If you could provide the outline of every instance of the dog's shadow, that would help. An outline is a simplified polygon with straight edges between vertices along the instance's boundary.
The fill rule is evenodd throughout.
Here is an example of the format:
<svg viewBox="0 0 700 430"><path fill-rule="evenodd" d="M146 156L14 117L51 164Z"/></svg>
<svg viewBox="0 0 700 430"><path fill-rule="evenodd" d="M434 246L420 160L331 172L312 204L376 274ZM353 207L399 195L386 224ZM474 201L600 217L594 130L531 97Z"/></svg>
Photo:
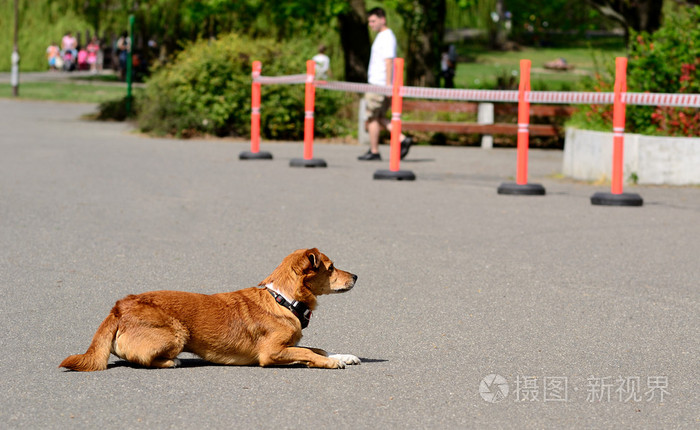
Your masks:
<svg viewBox="0 0 700 430"><path fill-rule="evenodd" d="M179 358L181 364L176 368L189 368L212 367L231 367L227 365L209 362L200 358L192 357L194 358ZM108 364L108 369L125 367L135 369L155 370L156 369L146 367L124 360L119 360ZM385 359L360 358L362 364L383 363L389 361ZM307 368L307 366L300 364L289 365L267 366L274 368ZM260 367L257 365L248 365L243 367Z"/></svg>
<svg viewBox="0 0 700 430"><path fill-rule="evenodd" d="M187 368L208 367L212 367L223 366L225 365L209 362L199 358L179 358L181 364L176 368ZM151 368L142 366L141 365L124 360L119 360L108 364L108 369L125 367L126 368L138 369L155 370L155 368Z"/></svg>
<svg viewBox="0 0 700 430"><path fill-rule="evenodd" d="M433 158L413 158L411 159L406 159L401 161L401 163L417 163L434 162L437 160Z"/></svg>

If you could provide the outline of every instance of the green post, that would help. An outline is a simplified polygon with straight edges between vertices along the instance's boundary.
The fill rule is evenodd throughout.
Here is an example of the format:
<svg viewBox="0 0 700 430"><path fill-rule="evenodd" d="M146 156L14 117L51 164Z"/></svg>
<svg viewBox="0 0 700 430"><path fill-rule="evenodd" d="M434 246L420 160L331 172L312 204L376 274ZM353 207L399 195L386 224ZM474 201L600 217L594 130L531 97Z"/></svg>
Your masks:
<svg viewBox="0 0 700 430"><path fill-rule="evenodd" d="M132 55L134 40L134 22L135 20L134 15L129 15L129 41L127 54L126 77L127 86L126 105L126 114L127 118L131 116L132 94Z"/></svg>

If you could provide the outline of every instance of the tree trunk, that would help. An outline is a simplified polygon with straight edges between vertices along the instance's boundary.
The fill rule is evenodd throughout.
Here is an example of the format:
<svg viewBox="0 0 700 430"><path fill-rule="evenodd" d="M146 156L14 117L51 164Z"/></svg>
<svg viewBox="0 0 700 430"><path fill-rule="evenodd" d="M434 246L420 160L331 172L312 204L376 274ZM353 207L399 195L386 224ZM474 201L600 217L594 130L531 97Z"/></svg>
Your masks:
<svg viewBox="0 0 700 430"><path fill-rule="evenodd" d="M420 0L412 4L412 10L402 11L404 16L404 25L408 39L406 58L406 84L416 86L437 86L439 82L440 63L444 34L444 26L446 11L446 0L433 1L427 0Z"/></svg>
<svg viewBox="0 0 700 430"><path fill-rule="evenodd" d="M349 3L350 8L342 13L338 15L341 42L344 54L345 70L345 80L351 82L367 82L367 69L369 61L371 47L365 9L365 4L364 0L351 0Z"/></svg>
<svg viewBox="0 0 700 430"><path fill-rule="evenodd" d="M639 0L632 2L625 0L588 0L589 3L605 16L619 23L624 27L626 39L628 38L629 29L651 33L655 32L661 25L662 16L663 0Z"/></svg>

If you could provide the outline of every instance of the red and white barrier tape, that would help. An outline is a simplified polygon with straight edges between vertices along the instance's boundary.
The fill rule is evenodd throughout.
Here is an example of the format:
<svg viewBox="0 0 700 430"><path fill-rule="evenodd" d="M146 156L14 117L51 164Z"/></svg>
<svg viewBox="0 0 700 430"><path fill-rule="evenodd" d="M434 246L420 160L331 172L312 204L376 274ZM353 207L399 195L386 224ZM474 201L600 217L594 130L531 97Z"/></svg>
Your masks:
<svg viewBox="0 0 700 430"><path fill-rule="evenodd" d="M544 91L530 91L526 96L526 100L531 103L564 104L613 104L614 98L614 93L592 92L566 92Z"/></svg>
<svg viewBox="0 0 700 430"><path fill-rule="evenodd" d="M518 102L518 91L510 90L478 90L433 88L402 86L400 95L405 98L416 98L450 100L492 102ZM602 92L568 92L546 91L531 91L526 94L526 100L531 103L560 104L613 104L614 93ZM669 106L700 108L700 94L633 93L633 92L622 93L622 101L629 105ZM392 87L339 81L315 81L315 86L322 89L361 93L375 93L392 96ZM300 74L275 77L265 76L254 77L254 81L263 84L298 84L307 82L307 74Z"/></svg>
<svg viewBox="0 0 700 430"><path fill-rule="evenodd" d="M262 84L291 84L306 83L307 78L307 74L300 74L296 75L290 75L271 77L273 76L258 76L253 78L253 81Z"/></svg>
<svg viewBox="0 0 700 430"><path fill-rule="evenodd" d="M614 100L614 93L582 92L564 92L542 91L533 91L528 93L527 100L531 103L543 103L584 104L612 104ZM679 94L657 93L643 93L627 92L622 94L622 100L625 104L634 105L666 106L689 107L700 107L700 94Z"/></svg>
<svg viewBox="0 0 700 430"><path fill-rule="evenodd" d="M670 106L685 107L693 107L700 108L700 94L675 94L653 93L632 93L628 92L622 94L622 99L624 103L632 105Z"/></svg>
<svg viewBox="0 0 700 430"><path fill-rule="evenodd" d="M342 91L361 93L375 93L390 96L392 95L392 86L380 86L369 84L347 82L335 81L328 82L326 81L316 81L315 86L322 89Z"/></svg>
<svg viewBox="0 0 700 430"><path fill-rule="evenodd" d="M477 101L510 102L518 102L518 91L484 90L452 89L416 87L404 86L401 92L402 97L409 98L421 98L450 100Z"/></svg>

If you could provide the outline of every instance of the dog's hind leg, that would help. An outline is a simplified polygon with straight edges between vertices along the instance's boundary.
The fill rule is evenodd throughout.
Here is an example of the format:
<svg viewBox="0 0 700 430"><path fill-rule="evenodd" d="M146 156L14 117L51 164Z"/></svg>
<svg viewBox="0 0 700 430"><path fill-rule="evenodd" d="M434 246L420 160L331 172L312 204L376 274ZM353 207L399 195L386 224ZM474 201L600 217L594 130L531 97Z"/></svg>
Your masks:
<svg viewBox="0 0 700 430"><path fill-rule="evenodd" d="M157 358L152 361L149 367L160 368L171 368L178 367L180 364L180 360L176 358L170 359L163 359Z"/></svg>
<svg viewBox="0 0 700 430"><path fill-rule="evenodd" d="M187 339L187 330L176 320L169 317L159 310L149 309L144 312L131 312L123 317L116 335L113 346L113 352L118 356L128 361L148 367L163 368L175 367L180 363L176 358L182 351Z"/></svg>

